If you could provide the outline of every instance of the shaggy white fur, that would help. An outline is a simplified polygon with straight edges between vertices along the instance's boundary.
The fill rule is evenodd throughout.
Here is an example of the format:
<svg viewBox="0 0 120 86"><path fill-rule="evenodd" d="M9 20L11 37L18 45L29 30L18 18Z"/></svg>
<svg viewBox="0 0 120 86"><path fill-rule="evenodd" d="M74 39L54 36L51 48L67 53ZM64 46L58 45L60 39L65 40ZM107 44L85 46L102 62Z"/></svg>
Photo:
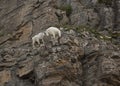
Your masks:
<svg viewBox="0 0 120 86"><path fill-rule="evenodd" d="M48 30L47 28L45 32L47 36L52 35L55 40L56 36L57 34L60 38L61 36L61 32L58 28L54 27L49 27Z"/></svg>
<svg viewBox="0 0 120 86"><path fill-rule="evenodd" d="M43 39L45 35L46 34L42 32L32 37L32 43L34 50L36 48L35 45L36 41L38 44L39 45L40 45L40 41L41 39L44 45L44 40Z"/></svg>

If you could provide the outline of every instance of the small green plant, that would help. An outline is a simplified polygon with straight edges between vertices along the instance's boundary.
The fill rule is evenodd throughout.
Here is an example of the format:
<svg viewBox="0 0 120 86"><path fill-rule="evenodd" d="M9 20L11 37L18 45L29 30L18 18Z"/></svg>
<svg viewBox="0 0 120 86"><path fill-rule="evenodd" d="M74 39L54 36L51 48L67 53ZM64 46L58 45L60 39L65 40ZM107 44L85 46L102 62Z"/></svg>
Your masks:
<svg viewBox="0 0 120 86"><path fill-rule="evenodd" d="M65 9L66 11L66 15L69 17L70 16L72 12L72 8L71 5L66 5Z"/></svg>
<svg viewBox="0 0 120 86"><path fill-rule="evenodd" d="M81 32L82 32L88 28L88 27L84 25L81 25L76 27L76 31Z"/></svg>
<svg viewBox="0 0 120 86"><path fill-rule="evenodd" d="M65 24L67 25L61 26L63 27L65 31L69 31L69 30L73 29L73 27L69 25Z"/></svg>
<svg viewBox="0 0 120 86"><path fill-rule="evenodd" d="M72 7L69 3L68 5L65 5L59 8L60 9L64 11L66 11L66 16L70 17L69 16L71 15L72 11Z"/></svg>

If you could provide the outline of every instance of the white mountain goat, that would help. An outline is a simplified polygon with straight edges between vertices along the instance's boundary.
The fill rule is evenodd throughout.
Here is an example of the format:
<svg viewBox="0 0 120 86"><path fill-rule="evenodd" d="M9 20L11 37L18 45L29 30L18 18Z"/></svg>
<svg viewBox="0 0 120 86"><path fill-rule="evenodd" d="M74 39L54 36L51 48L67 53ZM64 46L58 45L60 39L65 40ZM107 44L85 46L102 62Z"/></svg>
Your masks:
<svg viewBox="0 0 120 86"><path fill-rule="evenodd" d="M61 31L57 27L49 27L48 29L47 28L45 32L47 36L52 36L54 41L52 42L55 43L57 37L58 43L60 43L59 39L61 37ZM56 37L56 36L58 36ZM55 40L54 39L55 39ZM54 45L54 44L53 45Z"/></svg>
<svg viewBox="0 0 120 86"><path fill-rule="evenodd" d="M43 39L45 35L45 33L43 32L40 33L32 37L32 45L34 49L36 48L35 45L36 41L37 42L39 46L40 44L40 39L44 45L44 40Z"/></svg>
<svg viewBox="0 0 120 86"><path fill-rule="evenodd" d="M57 34L60 38L61 36L61 32L58 28L54 27L49 27L48 30L47 28L45 32L47 36L52 35L55 40L56 36Z"/></svg>

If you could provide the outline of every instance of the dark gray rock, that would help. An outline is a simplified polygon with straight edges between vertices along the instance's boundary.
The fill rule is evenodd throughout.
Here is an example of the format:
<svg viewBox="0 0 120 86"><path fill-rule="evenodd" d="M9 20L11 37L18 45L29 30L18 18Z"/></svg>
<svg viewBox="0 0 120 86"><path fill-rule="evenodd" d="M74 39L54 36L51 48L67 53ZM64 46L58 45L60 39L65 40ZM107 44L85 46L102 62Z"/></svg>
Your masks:
<svg viewBox="0 0 120 86"><path fill-rule="evenodd" d="M120 0L113 0L111 4L105 3L99 3L98 0L0 0L0 86L104 86L102 85L109 86L119 86L120 84L120 44L119 46L120 40L119 30L120 28L119 24L120 20ZM46 30L46 29L51 26L61 27L62 37L58 40L54 40L50 37L45 37L45 46L39 46L35 49L32 48L32 41L31 39L34 35ZM102 30L101 32L97 32L97 30Z"/></svg>

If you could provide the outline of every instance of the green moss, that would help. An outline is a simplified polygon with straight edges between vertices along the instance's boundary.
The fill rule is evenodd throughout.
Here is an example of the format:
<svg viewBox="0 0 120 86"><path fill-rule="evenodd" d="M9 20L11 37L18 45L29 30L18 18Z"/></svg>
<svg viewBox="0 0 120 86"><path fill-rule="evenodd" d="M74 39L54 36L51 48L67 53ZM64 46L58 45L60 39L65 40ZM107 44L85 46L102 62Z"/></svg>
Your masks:
<svg viewBox="0 0 120 86"><path fill-rule="evenodd" d="M92 35L93 33L96 38L101 38L102 36L99 32L99 31L93 28L91 28L87 30L92 33Z"/></svg>
<svg viewBox="0 0 120 86"><path fill-rule="evenodd" d="M97 30L98 29L86 27L86 29L84 29L90 33L94 34L95 37L102 40L111 41L112 37L109 35L110 36L104 35Z"/></svg>
<svg viewBox="0 0 120 86"><path fill-rule="evenodd" d="M86 30L87 27L83 25L79 25L81 26L76 27L76 31L80 32L84 32L82 31Z"/></svg>
<svg viewBox="0 0 120 86"><path fill-rule="evenodd" d="M110 35L104 35L97 30L98 29L87 27L89 26L82 25L78 26L70 25L63 25L65 26L61 26L67 31L68 31L72 29L79 33L82 33L83 31L87 31L91 34L92 34L98 39L106 41L111 41L112 39L112 35L108 34ZM116 36L116 34L113 35ZM119 35L120 37L120 34ZM118 36L118 35L117 34L117 36Z"/></svg>
<svg viewBox="0 0 120 86"><path fill-rule="evenodd" d="M68 24L65 25L61 27L63 27L65 31L68 31L74 28L70 25L66 25Z"/></svg>

